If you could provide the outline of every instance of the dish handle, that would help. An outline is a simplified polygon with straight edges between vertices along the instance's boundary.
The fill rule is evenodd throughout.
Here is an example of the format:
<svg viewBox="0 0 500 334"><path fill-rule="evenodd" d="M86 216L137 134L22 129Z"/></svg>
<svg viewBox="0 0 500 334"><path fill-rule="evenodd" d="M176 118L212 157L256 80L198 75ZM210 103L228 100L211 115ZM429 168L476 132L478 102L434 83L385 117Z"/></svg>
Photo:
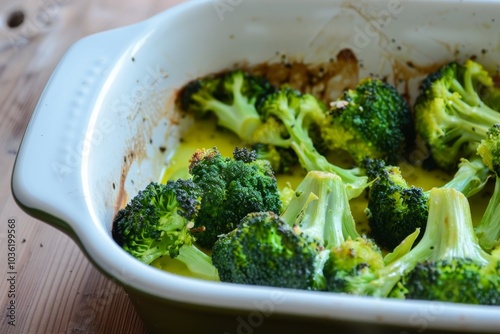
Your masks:
<svg viewBox="0 0 500 334"><path fill-rule="evenodd" d="M26 213L55 227L77 240L78 229L89 223L91 219L83 186L82 160L86 153L86 130L92 122L92 112L116 63L126 52L135 36L140 36L140 24L91 35L80 40L67 50L53 72L37 104L27 127L17 154L12 174L11 185L12 194L16 202Z"/></svg>

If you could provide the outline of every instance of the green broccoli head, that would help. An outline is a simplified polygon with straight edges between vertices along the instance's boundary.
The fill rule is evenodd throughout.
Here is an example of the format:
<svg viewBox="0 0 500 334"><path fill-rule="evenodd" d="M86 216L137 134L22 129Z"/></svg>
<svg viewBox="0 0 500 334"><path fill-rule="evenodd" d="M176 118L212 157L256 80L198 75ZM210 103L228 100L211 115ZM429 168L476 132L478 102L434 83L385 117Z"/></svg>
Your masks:
<svg viewBox="0 0 500 334"><path fill-rule="evenodd" d="M462 157L468 159L475 155L477 147L482 139L486 138L486 132L494 124L500 123L500 113L492 109L483 101L481 93L485 87L493 87L493 81L488 72L479 64L469 59L462 65L452 62L443 66L423 80L421 87L421 93L417 98L414 106L416 127L417 131L426 142L431 150L432 156L439 167L448 170L454 170Z"/></svg>
<svg viewBox="0 0 500 334"><path fill-rule="evenodd" d="M179 250L183 245L192 243L193 239L189 232L188 223L197 213L200 195L200 190L191 180L179 180L175 181L168 181L166 185L152 182L136 195L123 209L119 210L113 222L113 238L125 251L147 264L166 254L175 257L179 254Z"/></svg>
<svg viewBox="0 0 500 334"><path fill-rule="evenodd" d="M497 274L488 272L484 266L469 258L452 258L435 261L427 261L420 263L403 278L403 284L406 289L404 296L407 299L418 299L471 304L492 305L500 305L500 281Z"/></svg>
<svg viewBox="0 0 500 334"><path fill-rule="evenodd" d="M332 292L353 293L349 278L356 277L362 280L369 280L374 278L377 271L384 267L384 259L380 250L376 244L372 240L365 237L359 237L353 240L350 238L337 247L333 247L330 251L329 257L324 266L323 273L326 283L326 290Z"/></svg>
<svg viewBox="0 0 500 334"><path fill-rule="evenodd" d="M247 72L240 70L235 70L216 75L209 75L199 79L190 82L184 86L179 95L179 104L182 110L193 112L197 115L204 115L212 112L217 118L219 125L230 130L238 135L245 140L250 139L255 129L261 125L260 116L256 109L256 103L264 96L274 90L273 86L265 78L253 75Z"/></svg>
<svg viewBox="0 0 500 334"><path fill-rule="evenodd" d="M414 139L414 129L411 111L406 101L399 93L394 86L378 79L365 78L353 89L346 90L342 96L330 104L330 108L321 128L321 134L328 148L333 149L338 149L348 152L358 165L367 157L374 159L382 159L391 164L399 160L405 149Z"/></svg>
<svg viewBox="0 0 500 334"><path fill-rule="evenodd" d="M368 202L367 206L365 210L370 228L370 235L377 243L381 247L391 251L403 241L406 237L412 233L418 228L424 230L426 224L428 213L428 196L420 187L409 186L401 174L400 168L396 166L387 166L380 160L375 160L376 164L378 161L378 167L369 169L374 181L369 185Z"/></svg>
<svg viewBox="0 0 500 334"><path fill-rule="evenodd" d="M303 235L295 231L292 226L288 225L276 214L272 212L254 212L244 217L234 230L218 239L214 246L212 258L214 264L218 270L221 281L227 282L299 289L311 289L314 284L316 271L316 262L320 249L318 245Z"/></svg>
<svg viewBox="0 0 500 334"><path fill-rule="evenodd" d="M255 152L244 149L235 149L233 158L223 157L216 148L210 149L200 149L195 152L190 162L189 169L193 181L201 190L202 194L200 207L194 221L194 230L199 231L196 235L198 244L210 250L220 235L225 234L235 229L240 220L249 213L253 212L268 211L279 213L281 208L281 201L276 179L270 163L266 160L256 159Z"/></svg>

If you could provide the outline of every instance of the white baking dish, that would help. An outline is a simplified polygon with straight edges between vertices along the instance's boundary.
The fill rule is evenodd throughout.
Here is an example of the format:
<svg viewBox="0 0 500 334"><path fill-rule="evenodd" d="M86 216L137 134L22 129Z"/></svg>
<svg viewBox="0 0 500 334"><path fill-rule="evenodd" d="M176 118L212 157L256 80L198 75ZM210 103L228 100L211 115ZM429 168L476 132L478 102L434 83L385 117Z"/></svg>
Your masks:
<svg viewBox="0 0 500 334"><path fill-rule="evenodd" d="M47 85L34 112L21 145L13 173L12 188L17 202L26 212L62 230L74 239L96 267L126 289L140 314L152 332L218 333L307 332L322 330L344 332L417 333L437 331L462 332L500 332L500 308L416 301L405 301L355 297L335 294L209 282L179 276L144 265L127 254L112 240L110 232L112 219L117 209L151 180L156 180L179 141L173 102L177 89L189 80L239 63L252 64L279 61L282 55L314 64L326 63L343 48L351 48L360 62L358 77L374 74L388 78L413 97L420 79L433 65L474 56L489 69L496 69L500 63L500 4L495 1L369 1L283 0L273 1L251 0L209 0L187 2L138 24L90 36L76 43L64 56Z"/></svg>

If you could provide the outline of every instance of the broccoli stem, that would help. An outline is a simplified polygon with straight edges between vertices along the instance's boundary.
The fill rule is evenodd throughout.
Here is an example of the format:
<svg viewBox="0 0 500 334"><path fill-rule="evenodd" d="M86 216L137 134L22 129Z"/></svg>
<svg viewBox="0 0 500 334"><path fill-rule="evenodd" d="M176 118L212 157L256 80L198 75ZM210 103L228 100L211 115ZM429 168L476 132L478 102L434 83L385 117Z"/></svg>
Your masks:
<svg viewBox="0 0 500 334"><path fill-rule="evenodd" d="M496 246L500 244L500 177L497 176L495 182L495 188L484 213L482 217L475 230L478 238L479 243L485 251L490 251Z"/></svg>
<svg viewBox="0 0 500 334"><path fill-rule="evenodd" d="M205 279L215 281L219 281L219 277L218 272L216 268L212 263L211 257L202 251L194 245L183 245L179 250L179 254L174 258L177 260L185 264L190 271L194 276Z"/></svg>
<svg viewBox="0 0 500 334"><path fill-rule="evenodd" d="M311 141L304 141L300 142L292 141L291 147L296 153L299 159L300 164L308 171L323 171L337 174L344 182L346 186L347 195L349 199L355 198L361 195L361 194L369 184L368 177L362 174L362 170L359 168L345 169L331 163L315 149Z"/></svg>
<svg viewBox="0 0 500 334"><path fill-rule="evenodd" d="M219 126L229 129L233 132L238 134L244 141L250 141L253 133L262 123L259 115L255 109L254 105L248 103L242 95L240 91L235 88L234 93L234 101L231 106L217 100L211 100L206 102L206 109L214 111L217 117L217 121Z"/></svg>
<svg viewBox="0 0 500 334"><path fill-rule="evenodd" d="M482 105L482 99L477 92L476 87L476 82L486 87L491 87L492 85L491 77L489 75L480 64L474 61L467 60L464 65L465 69L463 72L463 85L456 77L451 82L451 89L457 92L462 95L463 99L471 105Z"/></svg>
<svg viewBox="0 0 500 334"><path fill-rule="evenodd" d="M310 171L296 189L296 196L291 199L285 211L281 214L281 218L291 226L298 226L301 232L318 241L326 248L330 248L339 246L346 240L350 238L355 239L360 236L356 229L355 222L350 210L349 203L345 186L341 178L337 175L332 173L319 171Z"/></svg>
<svg viewBox="0 0 500 334"><path fill-rule="evenodd" d="M465 129L470 128L475 132L477 126L485 129L484 134L485 134L489 127L493 124L499 123L500 119L500 114L483 103L474 92L475 96L471 96L471 94L463 93L467 95L454 94L447 91L442 93L448 95L448 103L452 103L455 111L461 116L458 125Z"/></svg>
<svg viewBox="0 0 500 334"><path fill-rule="evenodd" d="M460 163L457 171L449 182L442 186L442 188L453 188L463 193L468 198L472 196L485 187L490 175L490 171L488 167L484 165L482 160L478 155L469 160L463 159Z"/></svg>

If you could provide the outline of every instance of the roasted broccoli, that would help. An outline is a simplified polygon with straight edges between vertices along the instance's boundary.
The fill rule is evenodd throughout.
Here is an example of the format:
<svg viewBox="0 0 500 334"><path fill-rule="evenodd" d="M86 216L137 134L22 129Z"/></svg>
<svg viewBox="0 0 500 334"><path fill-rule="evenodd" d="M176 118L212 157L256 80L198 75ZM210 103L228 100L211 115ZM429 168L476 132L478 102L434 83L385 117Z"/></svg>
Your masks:
<svg viewBox="0 0 500 334"><path fill-rule="evenodd" d="M256 130L256 142L267 142L277 146L290 147L294 150L302 167L309 172L314 170L335 173L340 176L347 185L349 198L357 197L363 192L367 185L367 178L364 174L363 170L359 168L347 169L342 168L329 162L326 157L318 152L310 134L313 125L322 124L326 115L324 105L310 94L303 94L291 88L285 87L273 93L266 95L258 106L259 111L265 124L276 124L277 128L267 127L262 131ZM286 132L282 131L284 125Z"/></svg>
<svg viewBox="0 0 500 334"><path fill-rule="evenodd" d="M384 259L380 250L373 240L363 236L355 239L348 239L337 246L330 248L329 256L323 267L323 274L325 281L325 291L353 294L350 282L354 276L358 280L370 280L380 270L384 267Z"/></svg>
<svg viewBox="0 0 500 334"><path fill-rule="evenodd" d="M146 264L150 264L155 260L165 256L169 256L184 263L195 276L218 281L217 269L212 265L211 258L194 245L194 239L190 232L190 222L197 213L201 191L191 180L176 180L162 184L153 182L148 185L134 197L129 202L125 207L117 212L113 222L112 236L121 247L130 254Z"/></svg>
<svg viewBox="0 0 500 334"><path fill-rule="evenodd" d="M320 246L283 221L278 215L272 212L255 212L244 217L236 229L220 238L214 246L212 258L214 264L218 269L221 281L226 282L300 289L311 289L314 284L318 257L321 252Z"/></svg>
<svg viewBox="0 0 500 334"><path fill-rule="evenodd" d="M243 139L247 141L253 134L256 128L262 124L259 114L256 109L256 104L260 98L273 90L273 86L265 78L253 75L242 70L232 70L216 75L209 75L199 79L194 80L185 85L179 94L178 100L182 109L200 115L211 113L215 115L220 126L228 129L237 134Z"/></svg>
<svg viewBox="0 0 500 334"><path fill-rule="evenodd" d="M369 277L354 276L348 279L352 293L382 297L397 296L409 299L422 299L475 304L496 305L500 302L500 289L497 270L498 261L479 246L474 230L468 200L462 193L452 188L433 188L429 195L429 213L425 231L421 241L410 250L389 263Z"/></svg>
<svg viewBox="0 0 500 334"><path fill-rule="evenodd" d="M417 98L414 106L416 130L429 146L433 159L438 166L446 170L454 170L462 157L467 159L476 154L477 147L482 139L486 138L486 132L491 126L500 122L500 113L487 105L482 98L482 93L493 86L493 80L489 73L478 63L472 60L467 60L463 65L453 62L443 66L425 78L421 85L421 93Z"/></svg>
<svg viewBox="0 0 500 334"><path fill-rule="evenodd" d="M389 164L395 164L402 156L406 148L413 143L415 134L411 111L407 102L399 93L394 86L379 79L365 78L353 89L345 90L342 96L331 103L323 125L320 129L326 146L330 149L339 149L347 152L359 166L365 158L382 159Z"/></svg>
<svg viewBox="0 0 500 334"><path fill-rule="evenodd" d="M428 215L428 201L429 191L425 191L420 187L410 186L401 174L399 166L386 165L381 159L375 160L366 159L364 163L367 174L372 181L369 187L367 206L365 210L370 228L370 235L381 248L391 251L398 245L410 234L419 228L424 232ZM470 197L482 189L486 184L489 177L489 171L480 158L475 156L471 161L463 159L452 179L441 187L448 188L453 188L462 192L466 197Z"/></svg>
<svg viewBox="0 0 500 334"><path fill-rule="evenodd" d="M370 229L370 237L374 239L379 246L387 250L391 251L418 228L424 229L428 213L428 197L422 188L408 185L407 181L402 177L400 168L396 166L387 165L381 160L376 160L372 162L372 166L367 168L368 174L373 181L369 186L367 206L365 210L366 215Z"/></svg>
<svg viewBox="0 0 500 334"><path fill-rule="evenodd" d="M478 237L480 245L487 251L491 251L496 245L500 245L500 124L495 124L488 130L486 139L483 139L478 148L478 154L482 157L484 162L493 173L495 177L495 186L491 197L484 213L476 228L476 233Z"/></svg>
<svg viewBox="0 0 500 334"><path fill-rule="evenodd" d="M254 213L245 217L235 230L221 237L215 244L213 254L214 265L218 268L221 280L229 282L276 286L302 289L325 290L325 280L322 274L324 264L328 257L329 249L351 239L359 238L350 209L344 184L338 175L324 172L310 171L296 188L295 195L290 201L281 216L269 213Z"/></svg>
<svg viewBox="0 0 500 334"><path fill-rule="evenodd" d="M244 216L251 212L270 211L279 214L281 209L280 195L275 176L270 164L267 160L256 159L256 153L245 148L241 149L235 148L232 158L222 156L216 147L209 149L199 149L193 154L189 166L189 172L192 177L193 183L199 187L202 194L199 209L194 219L194 228L198 244L210 250L218 237L233 230Z"/></svg>
<svg viewBox="0 0 500 334"><path fill-rule="evenodd" d="M478 243L473 227L467 199L459 192L450 188L431 192L429 217L430 225L428 230L437 234L428 239L434 239L431 244L426 237L416 247L431 250L425 260L420 260L416 266L405 274L402 280L402 284L407 291L403 296L407 299L417 299L432 300L461 303L489 305L500 305L500 280L498 274L498 260L483 250ZM439 222L438 230L434 231L432 227L433 222ZM418 253L414 254L412 249L408 254L418 256Z"/></svg>
<svg viewBox="0 0 500 334"><path fill-rule="evenodd" d="M321 260L317 264L323 264L322 268L317 267L314 288L318 290L325 290L333 292L349 292L348 284L344 277L356 275L360 276L371 275L371 271L379 269L383 264L383 258L380 249L372 240L360 235L356 229L356 225L351 212L346 186L338 175L325 172L309 172L296 189L296 197L292 198L281 216L284 221L300 230L304 234L315 241L325 249L321 254Z"/></svg>
<svg viewBox="0 0 500 334"><path fill-rule="evenodd" d="M324 145L324 139L316 133L324 126L327 108L322 102L310 94L304 94L288 87L276 88L272 86L264 79L240 70L228 71L222 75L207 76L187 84L180 92L179 99L181 108L186 111L193 111L200 115L210 111L216 116L220 125L236 134L247 146L258 145L285 149L281 153L289 153L289 149L293 150L299 162L307 171L314 170L322 170L339 174L348 185L350 198L359 196L367 185L367 179L360 168L346 169L337 166L329 162L324 155L318 152L317 147ZM276 156L274 151L270 157L277 172L281 172L282 168L287 168L288 164L294 156Z"/></svg>

